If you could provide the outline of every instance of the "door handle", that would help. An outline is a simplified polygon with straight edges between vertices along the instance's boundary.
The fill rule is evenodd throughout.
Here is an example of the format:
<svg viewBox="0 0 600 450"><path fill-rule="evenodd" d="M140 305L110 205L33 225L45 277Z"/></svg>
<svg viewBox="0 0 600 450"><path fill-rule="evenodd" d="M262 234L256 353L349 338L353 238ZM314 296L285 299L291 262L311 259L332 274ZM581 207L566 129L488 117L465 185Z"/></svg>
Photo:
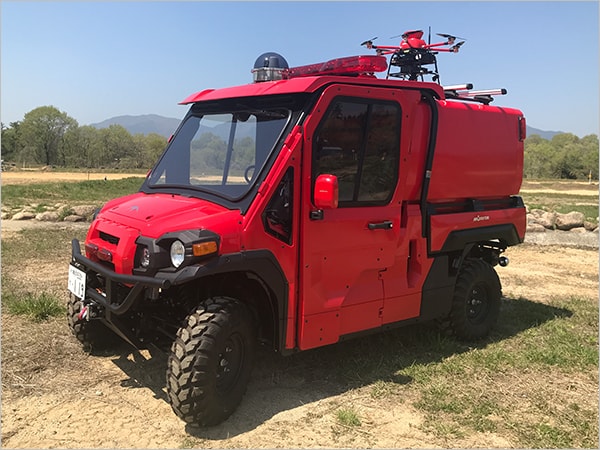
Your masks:
<svg viewBox="0 0 600 450"><path fill-rule="evenodd" d="M368 228L369 230L382 229L391 229L393 226L393 222L390 220L385 220L385 221L378 223L370 223L368 224Z"/></svg>

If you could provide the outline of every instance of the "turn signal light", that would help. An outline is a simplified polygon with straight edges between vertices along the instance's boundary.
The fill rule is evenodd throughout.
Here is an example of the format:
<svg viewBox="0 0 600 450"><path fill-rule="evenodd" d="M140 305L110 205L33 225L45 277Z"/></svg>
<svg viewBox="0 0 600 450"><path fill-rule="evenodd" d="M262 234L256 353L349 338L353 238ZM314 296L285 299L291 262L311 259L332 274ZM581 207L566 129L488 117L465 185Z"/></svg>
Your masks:
<svg viewBox="0 0 600 450"><path fill-rule="evenodd" d="M218 249L217 243L214 241L210 241L206 242L196 243L192 245L193 255L199 257L197 256L202 256L214 253L216 253Z"/></svg>

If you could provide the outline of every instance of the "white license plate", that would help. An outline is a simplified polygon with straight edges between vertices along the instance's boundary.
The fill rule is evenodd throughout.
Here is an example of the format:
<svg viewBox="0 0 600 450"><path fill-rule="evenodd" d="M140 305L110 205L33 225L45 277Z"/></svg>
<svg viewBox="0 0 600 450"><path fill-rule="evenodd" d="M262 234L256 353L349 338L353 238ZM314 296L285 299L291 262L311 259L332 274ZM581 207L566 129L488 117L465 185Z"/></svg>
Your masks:
<svg viewBox="0 0 600 450"><path fill-rule="evenodd" d="M69 265L68 280L68 290L78 297L84 299L85 295L86 285L86 274L82 271L73 265Z"/></svg>

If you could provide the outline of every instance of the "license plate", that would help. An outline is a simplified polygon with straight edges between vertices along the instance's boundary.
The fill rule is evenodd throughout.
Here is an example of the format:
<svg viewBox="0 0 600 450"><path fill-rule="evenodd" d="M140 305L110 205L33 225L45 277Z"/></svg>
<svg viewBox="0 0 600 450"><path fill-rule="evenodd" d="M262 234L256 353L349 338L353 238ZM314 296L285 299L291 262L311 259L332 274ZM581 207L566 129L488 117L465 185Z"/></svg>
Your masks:
<svg viewBox="0 0 600 450"><path fill-rule="evenodd" d="M78 297L84 299L85 295L86 285L86 274L82 271L73 265L69 265L68 280L68 290Z"/></svg>

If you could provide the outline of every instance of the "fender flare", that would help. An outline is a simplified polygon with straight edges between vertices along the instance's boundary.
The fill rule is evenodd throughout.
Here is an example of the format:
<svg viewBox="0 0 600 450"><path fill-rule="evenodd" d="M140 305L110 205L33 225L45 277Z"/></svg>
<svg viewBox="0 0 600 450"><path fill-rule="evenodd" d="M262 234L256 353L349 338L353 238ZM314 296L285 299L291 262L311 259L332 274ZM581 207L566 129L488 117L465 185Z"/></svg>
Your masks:
<svg viewBox="0 0 600 450"><path fill-rule="evenodd" d="M172 273L158 271L154 277L169 281L172 286L180 285L209 276L237 272L249 272L261 280L268 289L269 300L277 309L277 317L273 317L276 329L275 342L276 348L282 352L285 348L285 339L287 331L288 296L289 284L282 269L274 255L269 250L252 250L222 255L204 263L185 267L182 270Z"/></svg>

